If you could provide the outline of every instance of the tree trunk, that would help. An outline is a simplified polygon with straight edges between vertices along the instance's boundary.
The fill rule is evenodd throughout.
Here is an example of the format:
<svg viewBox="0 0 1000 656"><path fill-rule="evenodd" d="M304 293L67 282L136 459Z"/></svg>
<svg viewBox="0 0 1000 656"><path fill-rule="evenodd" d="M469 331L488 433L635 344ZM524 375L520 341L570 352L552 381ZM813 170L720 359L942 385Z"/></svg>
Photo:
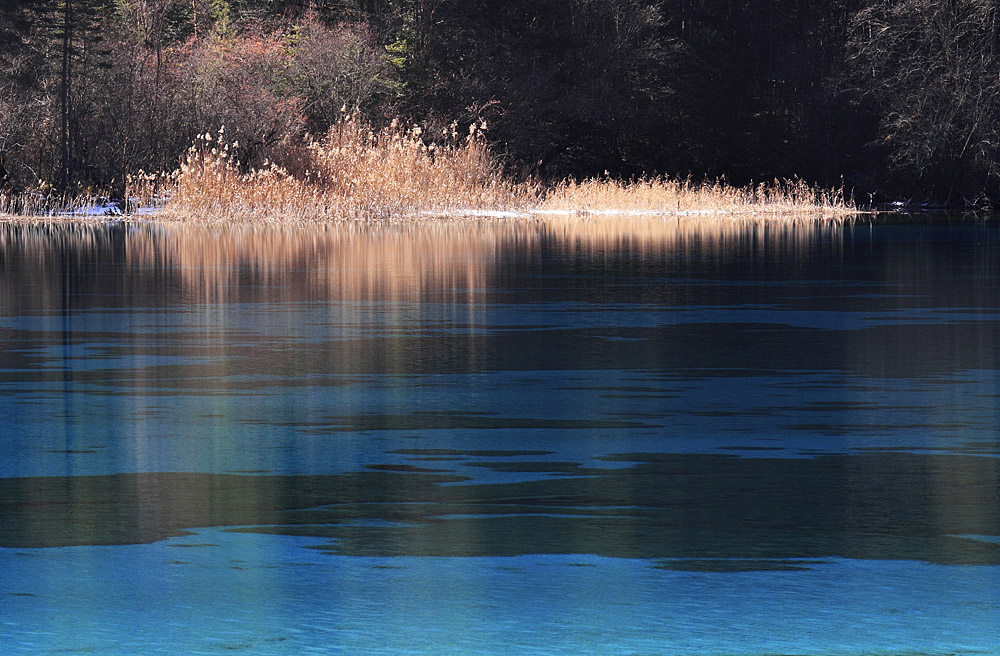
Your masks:
<svg viewBox="0 0 1000 656"><path fill-rule="evenodd" d="M64 0L63 23L61 86L60 93L61 115L61 132L60 137L61 155L59 184L61 192L65 192L71 179L71 141L70 128L72 68L71 53L72 40L71 36L72 22L72 0Z"/></svg>

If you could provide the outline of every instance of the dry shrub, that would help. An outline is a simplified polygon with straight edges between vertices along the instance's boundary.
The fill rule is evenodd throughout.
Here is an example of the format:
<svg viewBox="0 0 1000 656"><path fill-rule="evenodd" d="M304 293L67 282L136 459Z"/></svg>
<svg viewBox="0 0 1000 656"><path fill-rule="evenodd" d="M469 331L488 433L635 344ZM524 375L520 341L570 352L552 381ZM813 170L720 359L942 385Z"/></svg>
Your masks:
<svg viewBox="0 0 1000 656"><path fill-rule="evenodd" d="M288 54L280 35L258 29L241 36L216 35L208 39L190 40L171 56L171 90L183 125L192 131L185 134L183 143L173 145L174 157L184 152L195 133L214 131L225 125L228 130L228 138L243 144L243 158L256 157L262 159L270 155L273 148L281 143L299 139L304 132L306 123L302 110L306 100L284 91L286 71L290 63Z"/></svg>

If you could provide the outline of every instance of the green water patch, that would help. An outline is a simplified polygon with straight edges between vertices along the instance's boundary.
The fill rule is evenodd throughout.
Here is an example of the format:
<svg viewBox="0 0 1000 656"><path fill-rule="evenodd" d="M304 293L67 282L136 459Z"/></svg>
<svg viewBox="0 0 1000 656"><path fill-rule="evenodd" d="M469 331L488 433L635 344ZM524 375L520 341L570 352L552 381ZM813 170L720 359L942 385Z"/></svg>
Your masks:
<svg viewBox="0 0 1000 656"><path fill-rule="evenodd" d="M762 567L765 561L787 568L790 561L832 558L905 559L947 564L1000 565L1000 543L962 536L1000 536L1000 459L973 455L888 451L875 451L806 458L742 457L726 454L622 454L604 457L618 468L581 467L575 463L501 460L478 464L503 471L551 472L545 479L507 483L475 484L459 475L394 467L339 475L291 476L155 473L84 477L0 479L0 546L21 548L150 542L189 533L200 527L219 526L239 531L313 537L316 548L332 554L375 556L500 556L534 554L580 554L686 562L676 566L709 568L709 561L734 560Z"/></svg>

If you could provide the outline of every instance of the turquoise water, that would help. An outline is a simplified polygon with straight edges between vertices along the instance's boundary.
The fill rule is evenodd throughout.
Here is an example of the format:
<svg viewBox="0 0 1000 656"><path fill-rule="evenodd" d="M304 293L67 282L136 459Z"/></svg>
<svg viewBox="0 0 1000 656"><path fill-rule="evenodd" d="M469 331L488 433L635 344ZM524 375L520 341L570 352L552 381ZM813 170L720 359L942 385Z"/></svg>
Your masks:
<svg viewBox="0 0 1000 656"><path fill-rule="evenodd" d="M159 654L1000 654L1000 224L985 222L854 225L776 224L613 218L324 225L0 224L0 653Z"/></svg>

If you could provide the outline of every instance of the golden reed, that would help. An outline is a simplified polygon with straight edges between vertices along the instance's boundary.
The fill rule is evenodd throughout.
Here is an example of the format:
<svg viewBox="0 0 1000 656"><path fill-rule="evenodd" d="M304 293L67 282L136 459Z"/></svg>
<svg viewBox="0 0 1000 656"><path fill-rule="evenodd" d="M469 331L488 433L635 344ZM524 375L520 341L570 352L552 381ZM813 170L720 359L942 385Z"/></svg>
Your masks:
<svg viewBox="0 0 1000 656"><path fill-rule="evenodd" d="M498 164L490 157L480 125L473 125L465 136L457 134L455 124L431 141L418 126L405 129L394 123L378 132L349 115L332 127L324 137L289 149L281 163L264 161L264 165L246 171L233 154L239 152L239 143L225 143L223 130L215 138L210 134L203 135L185 156L178 171L168 176L136 176L132 181L131 194L144 200L160 194L167 200L161 214L167 218L207 220L339 220L385 218L413 215L425 212L446 212L455 208L507 209L524 207L538 198L530 185L517 185L503 176Z"/></svg>
<svg viewBox="0 0 1000 656"><path fill-rule="evenodd" d="M485 124L473 124L467 134L458 134L455 124L436 135L427 135L418 127L405 128L395 123L377 131L353 116L345 116L322 137L288 149L283 162L268 162L248 170L238 159L239 144L226 142L224 132L202 135L187 153L178 170L168 175L138 175L130 179L129 195L142 203L163 202L159 215L168 219L214 221L253 220L276 221L316 221L405 218L457 215L481 215L503 211L528 215L593 213L727 216L839 218L857 213L853 202L840 191L817 190L800 181L778 181L738 189L721 181L703 183L659 177L623 182L607 177L582 181L569 180L547 187L532 182L516 183L507 177L489 151L483 135Z"/></svg>

